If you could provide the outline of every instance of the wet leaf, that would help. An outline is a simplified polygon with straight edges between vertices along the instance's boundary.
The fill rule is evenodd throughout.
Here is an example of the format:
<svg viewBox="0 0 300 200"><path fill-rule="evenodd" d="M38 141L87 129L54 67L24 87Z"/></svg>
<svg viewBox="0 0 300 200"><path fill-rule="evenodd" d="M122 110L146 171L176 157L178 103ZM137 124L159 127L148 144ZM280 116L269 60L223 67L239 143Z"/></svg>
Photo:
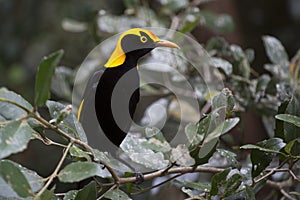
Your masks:
<svg viewBox="0 0 300 200"><path fill-rule="evenodd" d="M206 27L213 31L217 33L227 33L231 32L234 28L234 24L233 20L230 15L224 14L219 14L208 11L205 10L204 12L203 9L200 13L201 17L203 18L204 24Z"/></svg>
<svg viewBox="0 0 300 200"><path fill-rule="evenodd" d="M153 150L145 148L146 147L142 144L147 141L146 140L141 138L137 138L136 136L129 134L122 143L121 145L121 149L126 153L133 162L137 163L146 167L146 168L153 169L161 169L165 167L169 164L169 161L165 159L163 153L161 152L154 152Z"/></svg>
<svg viewBox="0 0 300 200"><path fill-rule="evenodd" d="M61 122L58 126L64 131L73 137L77 138L86 143L87 143L87 139L84 131L81 124L79 122L77 118L73 113L69 113L65 118L62 123ZM48 110L49 108L50 115L53 119L57 119L61 113L61 111L65 109L67 107L66 106L58 102L51 101L47 101L46 106L47 104Z"/></svg>
<svg viewBox="0 0 300 200"><path fill-rule="evenodd" d="M32 191L29 183L19 167L11 161L7 160L1 160L0 163L0 180L4 180L6 187L10 188L11 191L11 189L20 197L28 197L32 195ZM0 186L0 187L4 187L2 186Z"/></svg>
<svg viewBox="0 0 300 200"><path fill-rule="evenodd" d="M9 123L5 126L0 129L0 159L4 158L12 154L20 152L26 149L27 145L31 138L34 131L31 128L27 123L26 121L14 121Z"/></svg>
<svg viewBox="0 0 300 200"><path fill-rule="evenodd" d="M172 149L170 158L173 163L175 163L174 162L180 166L191 166L195 164L195 160L190 156L190 153L187 147L183 144L179 144L177 147Z"/></svg>
<svg viewBox="0 0 300 200"><path fill-rule="evenodd" d="M262 141L257 143L256 145L252 145L250 144L242 146L241 149L252 149L250 157L251 158L252 166L252 176L253 178L257 176L269 165L272 160L275 153L281 153L280 151L285 145L285 144L282 139L278 138L270 138L272 139Z"/></svg>
<svg viewBox="0 0 300 200"><path fill-rule="evenodd" d="M88 161L91 161L91 159L88 153L75 146L72 146L69 151L72 156L80 158L84 158Z"/></svg>
<svg viewBox="0 0 300 200"><path fill-rule="evenodd" d="M102 177L103 171L104 171L99 164L91 162L75 162L68 165L63 169L62 169L58 175L59 180L62 182L67 182L69 183L78 182L90 177L97 176L98 176Z"/></svg>
<svg viewBox="0 0 300 200"><path fill-rule="evenodd" d="M62 49L51 54L47 57L43 58L38 68L38 71L36 75L35 92L35 97L34 101L36 106L40 106L45 105L46 101L50 98L50 90L52 77L55 71L55 67L57 66L61 59L64 53Z"/></svg>
<svg viewBox="0 0 300 200"><path fill-rule="evenodd" d="M242 176L238 174L233 174L227 181L225 185L224 190L223 197L228 197L236 193L238 189L242 182Z"/></svg>
<svg viewBox="0 0 300 200"><path fill-rule="evenodd" d="M288 56L283 46L279 40L274 37L270 36L265 36L261 39L263 39L264 45L266 49L267 54L269 58L272 62L274 64L286 65L288 62Z"/></svg>
<svg viewBox="0 0 300 200"><path fill-rule="evenodd" d="M228 62L228 61L221 58L213 57L212 59L211 57L211 61L210 64L215 67L223 70L226 75L229 76L232 72L233 68L232 70L232 64Z"/></svg>
<svg viewBox="0 0 300 200"><path fill-rule="evenodd" d="M222 172L220 172L214 175L211 180L211 186L210 195L213 196L217 195L221 186L225 184L226 182L227 175L228 175L231 169L229 168L226 169Z"/></svg>
<svg viewBox="0 0 300 200"><path fill-rule="evenodd" d="M217 149L217 152L219 152L221 156L226 158L226 159L229 164L230 165L234 167L237 167L238 166L238 162L236 158L237 155L235 153L228 151L224 149Z"/></svg>
<svg viewBox="0 0 300 200"><path fill-rule="evenodd" d="M27 115L27 112L21 108L17 106L7 102L1 101L1 99L6 100L8 100L16 103L28 109L29 110L33 110L33 107L22 97L14 92L10 91L5 88L0 88L0 116L2 119L9 120L14 120L23 117Z"/></svg>
<svg viewBox="0 0 300 200"><path fill-rule="evenodd" d="M104 197L112 200L132 200L126 193L121 190L117 188L118 189L111 190L105 193Z"/></svg>

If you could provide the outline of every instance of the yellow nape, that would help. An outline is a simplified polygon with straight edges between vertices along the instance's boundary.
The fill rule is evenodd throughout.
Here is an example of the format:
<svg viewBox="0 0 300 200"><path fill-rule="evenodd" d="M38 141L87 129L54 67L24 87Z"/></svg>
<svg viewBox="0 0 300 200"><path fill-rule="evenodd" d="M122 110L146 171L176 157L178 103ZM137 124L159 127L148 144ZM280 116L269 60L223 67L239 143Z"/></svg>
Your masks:
<svg viewBox="0 0 300 200"><path fill-rule="evenodd" d="M140 31L144 32L155 42L161 41L160 40L155 34L148 30L140 28L134 28L126 31L121 34L116 45L116 47L111 55L109 59L104 66L104 67L109 68L116 67L121 65L125 62L126 56L121 46L121 42L124 36L129 35L127 34L132 34L136 35L141 36Z"/></svg>
<svg viewBox="0 0 300 200"><path fill-rule="evenodd" d="M80 104L79 109L78 107L77 119L80 120L80 116L81 114L84 101L84 99L83 99Z"/></svg>

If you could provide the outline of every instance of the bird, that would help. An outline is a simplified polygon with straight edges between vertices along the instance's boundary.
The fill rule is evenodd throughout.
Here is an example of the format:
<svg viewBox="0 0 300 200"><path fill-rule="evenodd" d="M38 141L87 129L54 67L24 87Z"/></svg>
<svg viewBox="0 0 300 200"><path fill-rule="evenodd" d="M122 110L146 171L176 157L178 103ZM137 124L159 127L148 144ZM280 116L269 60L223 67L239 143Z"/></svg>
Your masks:
<svg viewBox="0 0 300 200"><path fill-rule="evenodd" d="M126 136L130 128L135 111L140 98L140 80L138 70L138 63L139 59L158 47L181 48L176 44L166 40L162 40L152 32L143 28L134 28L123 32L118 39L115 48L105 64L92 75L87 84L82 100L78 109L78 120L82 123L88 139L88 143L95 148L100 148L109 151L105 146L118 148ZM96 130L89 124L98 123L105 137L96 134Z"/></svg>

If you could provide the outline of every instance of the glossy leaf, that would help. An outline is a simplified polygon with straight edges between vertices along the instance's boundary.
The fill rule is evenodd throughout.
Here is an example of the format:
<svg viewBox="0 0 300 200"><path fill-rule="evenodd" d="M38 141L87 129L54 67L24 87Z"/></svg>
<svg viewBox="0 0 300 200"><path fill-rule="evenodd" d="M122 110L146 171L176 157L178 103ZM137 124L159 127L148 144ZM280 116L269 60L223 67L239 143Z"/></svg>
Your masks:
<svg viewBox="0 0 300 200"><path fill-rule="evenodd" d="M286 122L284 122L284 132L285 138L284 138L286 142L288 142L294 139L300 138L299 137L300 128L292 123ZM287 106L284 114L288 114L296 116L300 116L300 104L299 100L296 95L293 95L289 102Z"/></svg>
<svg viewBox="0 0 300 200"><path fill-rule="evenodd" d="M288 155L299 156L300 154L300 142L296 139L295 139L291 141L285 146L284 150L285 148L286 153L290 154Z"/></svg>
<svg viewBox="0 0 300 200"><path fill-rule="evenodd" d="M21 108L16 105L14 105L10 103L5 102L2 100L8 100L20 105L24 107L29 110L33 110L33 108L24 98L12 91L10 91L5 88L0 88L0 116L6 120L13 120L18 119L27 115L27 112Z"/></svg>
<svg viewBox="0 0 300 200"><path fill-rule="evenodd" d="M211 186L210 195L213 196L217 195L221 186L226 183L226 180L227 176L229 173L231 169L229 168L226 169L222 172L220 172L214 175L211 180Z"/></svg>
<svg viewBox="0 0 300 200"><path fill-rule="evenodd" d="M291 123L298 127L300 127L300 117L288 114L279 114L275 116L275 118L286 122Z"/></svg>
<svg viewBox="0 0 300 200"><path fill-rule="evenodd" d="M285 144L282 139L278 138L271 138L271 139L260 142L255 145L245 145L240 148L243 149L252 149L250 157L251 158L252 166L252 176L253 178L257 176L269 165L273 158L275 152L276 153L280 153L280 149L282 149L285 145Z"/></svg>
<svg viewBox="0 0 300 200"><path fill-rule="evenodd" d="M46 101L50 98L50 90L52 77L55 71L55 68L59 63L63 55L63 50L59 50L51 54L47 57L43 58L38 68L37 75L36 74L35 93L35 97L34 101L36 106L40 106L45 105Z"/></svg>
<svg viewBox="0 0 300 200"><path fill-rule="evenodd" d="M108 199L115 200L132 200L126 193L121 190L117 188L118 189L111 190L105 193L104 197Z"/></svg>
<svg viewBox="0 0 300 200"><path fill-rule="evenodd" d="M25 176L22 172L20 168L15 164L11 161L7 160L1 160L0 163L0 177L7 185L7 187L11 188L18 196L23 197L28 197L32 195L32 191L30 185L27 180ZM0 187L4 187L2 186L0 186Z"/></svg>
<svg viewBox="0 0 300 200"><path fill-rule="evenodd" d="M31 138L34 131L31 128L27 123L26 121L12 121L2 128L0 128L0 159L7 157L12 154L20 152L26 149L27 145Z"/></svg>
<svg viewBox="0 0 300 200"><path fill-rule="evenodd" d="M62 169L58 175L59 180L62 182L70 182L68 183L78 182L90 177L97 176L102 176L101 174L103 173L100 165L96 163L90 162L76 162L68 165L63 169Z"/></svg>
<svg viewBox="0 0 300 200"><path fill-rule="evenodd" d="M238 174L233 174L226 182L224 189L224 192L222 196L224 197L228 197L236 193L242 182L242 176Z"/></svg>

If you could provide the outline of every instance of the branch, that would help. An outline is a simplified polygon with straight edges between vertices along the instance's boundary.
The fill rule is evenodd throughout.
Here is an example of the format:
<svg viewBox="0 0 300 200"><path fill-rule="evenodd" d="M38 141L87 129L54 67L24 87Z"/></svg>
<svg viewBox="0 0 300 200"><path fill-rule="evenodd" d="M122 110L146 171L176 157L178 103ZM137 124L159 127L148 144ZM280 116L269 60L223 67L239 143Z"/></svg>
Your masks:
<svg viewBox="0 0 300 200"><path fill-rule="evenodd" d="M144 180L149 180L153 179L157 177L160 177L171 174L181 174L199 172L214 173L218 173L224 171L224 169L212 167L197 166L196 168L194 167L180 167L172 168L166 171L165 169L160 170L155 172L144 175ZM127 183L132 183L137 181L137 178L135 177L129 177L127 178L119 178L119 182L120 184Z"/></svg>
<svg viewBox="0 0 300 200"><path fill-rule="evenodd" d="M34 200L40 199L39 198L48 187L56 176L57 176L58 172L62 165L67 155L69 150L73 143L71 142L70 142L67 147L64 153L59 162L54 171L50 176L47 182L44 186L37 194L34 198Z"/></svg>

